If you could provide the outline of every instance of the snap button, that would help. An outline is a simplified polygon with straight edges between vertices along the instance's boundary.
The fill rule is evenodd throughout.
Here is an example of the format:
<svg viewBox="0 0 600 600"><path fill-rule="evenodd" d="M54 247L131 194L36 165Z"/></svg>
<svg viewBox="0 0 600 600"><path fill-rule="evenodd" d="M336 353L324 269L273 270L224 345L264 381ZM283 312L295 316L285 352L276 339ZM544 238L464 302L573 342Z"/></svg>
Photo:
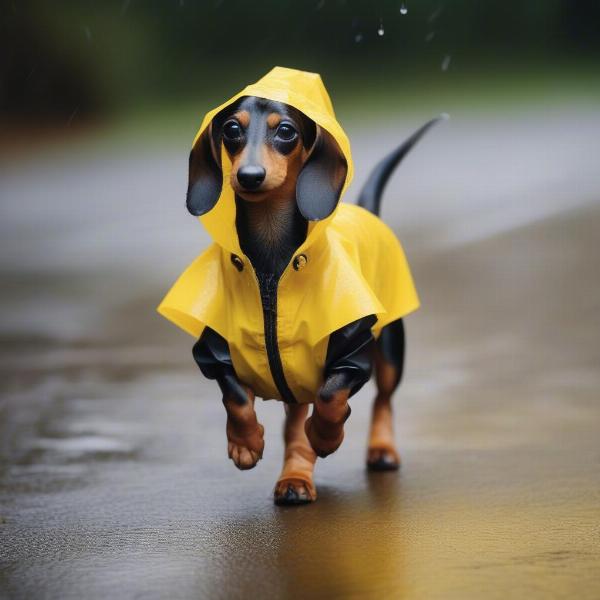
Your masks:
<svg viewBox="0 0 600 600"><path fill-rule="evenodd" d="M234 254L231 254L231 261L232 263L239 272L243 271L244 267L244 263L240 257Z"/></svg>
<svg viewBox="0 0 600 600"><path fill-rule="evenodd" d="M305 267L307 263L307 259L306 255L302 254L300 254L294 258L293 264L293 268L297 271Z"/></svg>

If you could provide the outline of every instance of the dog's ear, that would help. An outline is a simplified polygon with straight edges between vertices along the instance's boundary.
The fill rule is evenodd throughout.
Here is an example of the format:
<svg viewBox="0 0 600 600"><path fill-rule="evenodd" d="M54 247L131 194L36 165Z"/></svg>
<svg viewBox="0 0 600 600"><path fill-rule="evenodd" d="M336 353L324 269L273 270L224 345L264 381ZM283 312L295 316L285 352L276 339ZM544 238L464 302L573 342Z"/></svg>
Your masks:
<svg viewBox="0 0 600 600"><path fill-rule="evenodd" d="M296 198L299 211L308 221L319 221L329 216L333 211L338 203L348 170L347 162L337 143L331 134L318 126L316 139L311 152L298 177L296 187Z"/></svg>
<svg viewBox="0 0 600 600"><path fill-rule="evenodd" d="M205 130L196 142L190 154L189 161L189 176L186 205L190 213L195 216L201 216L212 209L220 196L222 188L222 172L219 158L212 136L212 122Z"/></svg>

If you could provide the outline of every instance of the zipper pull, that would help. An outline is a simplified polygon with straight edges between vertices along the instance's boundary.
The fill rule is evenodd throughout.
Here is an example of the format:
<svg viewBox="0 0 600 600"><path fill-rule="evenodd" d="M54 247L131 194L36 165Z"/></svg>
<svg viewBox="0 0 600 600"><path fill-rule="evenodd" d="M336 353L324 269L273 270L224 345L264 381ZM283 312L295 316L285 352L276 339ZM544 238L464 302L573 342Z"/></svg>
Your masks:
<svg viewBox="0 0 600 600"><path fill-rule="evenodd" d="M275 308L276 282L274 279L273 275L270 274L262 278L260 289L260 293L263 306L263 310L266 312L274 312Z"/></svg>

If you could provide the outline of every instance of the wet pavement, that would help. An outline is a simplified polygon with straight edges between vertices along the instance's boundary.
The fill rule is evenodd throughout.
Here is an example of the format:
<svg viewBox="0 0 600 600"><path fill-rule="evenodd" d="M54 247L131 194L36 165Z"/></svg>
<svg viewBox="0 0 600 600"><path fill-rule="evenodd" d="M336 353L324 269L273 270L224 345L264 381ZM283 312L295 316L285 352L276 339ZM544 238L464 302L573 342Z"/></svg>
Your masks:
<svg viewBox="0 0 600 600"><path fill-rule="evenodd" d="M152 312L170 281L203 244L203 235L164 199L186 171L177 154L131 156L128 172L117 158L54 158L25 179L26 165L12 166L3 186L17 200L30 194L33 204L10 209L3 198L2 231L10 242L3 257L0 434L0 597L13 598L573 598L600 597L600 285L597 262L600 231L600 179L591 157L561 164L561 159L596 144L600 121L581 116L558 119L554 133L573 134L554 154L545 144L553 129L542 118L520 153L542 148L525 176L499 174L493 165L512 141L514 118L494 125L497 144L482 158L488 135L473 118L413 155L393 185L411 200L397 208L386 197L386 220L402 234L424 307L407 321L408 355L406 378L396 399L396 427L404 467L399 473L366 474L364 459L372 386L366 386L353 400L343 448L317 465L318 503L298 509L274 507L270 498L282 457L282 407L273 401L257 404L266 431L265 457L253 471L239 473L226 458L225 417L216 386L202 379L191 359L191 341ZM475 183L450 185L472 147L478 148ZM373 137L357 131L358 165L364 174ZM72 191L88 185L92 191L81 208ZM136 169L146 170L154 185L137 186ZM57 211L52 216L35 212L46 198ZM115 197L102 204L102 184ZM449 196L434 210L444 184ZM78 163L74 174L62 171L69 161ZM486 182L483 164L497 177ZM555 184L542 186L544 170ZM466 152L450 154L457 142ZM591 129L576 129L581 118ZM145 190L150 199L140 212ZM444 151L449 158L436 170Z"/></svg>

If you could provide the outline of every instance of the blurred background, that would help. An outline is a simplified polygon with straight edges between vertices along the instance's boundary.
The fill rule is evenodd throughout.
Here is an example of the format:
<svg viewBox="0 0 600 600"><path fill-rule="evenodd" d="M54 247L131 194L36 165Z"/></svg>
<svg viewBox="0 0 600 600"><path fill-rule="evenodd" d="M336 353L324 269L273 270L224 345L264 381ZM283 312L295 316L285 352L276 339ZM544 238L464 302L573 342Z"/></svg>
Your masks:
<svg viewBox="0 0 600 600"><path fill-rule="evenodd" d="M175 597L246 598L250 589L267 597L585 597L598 597L597 497L599 480L600 292L597 269L600 228L600 30L600 3L594 0L499 1L218 0L4 1L0 4L0 356L0 582L8 597ZM192 340L155 315L155 307L175 278L210 240L185 209L187 154L203 114L276 65L320 72L351 141L357 174L346 200L352 202L374 163L426 120L444 111L452 117L429 133L393 176L384 200L383 217L403 241L422 300L422 309L408 320L408 363L395 414L403 473L374 479L362 472L372 386L356 395L344 447L317 467L318 503L300 512L276 510L269 501L281 458L281 406L267 402L257 408L268 433L264 461L251 473L237 473L225 457L224 412L215 385L202 379L191 359Z"/></svg>
<svg viewBox="0 0 600 600"><path fill-rule="evenodd" d="M336 97L338 108L363 113L364 103L400 110L447 100L502 105L507 101L597 91L596 71L600 42L597 32L600 8L594 0L551 0L522 3L491 1L484 4L466 0L449 3L433 0L407 3L378 0L368 3L349 0L320 0L316 2L217 0L210 2L179 0L171 2L126 0L102 2L64 1L50 4L40 1L5 3L2 28L2 119L13 127L78 126L94 122L104 124L124 115L154 119L159 115L191 113L196 120L202 110L280 63L321 73Z"/></svg>

